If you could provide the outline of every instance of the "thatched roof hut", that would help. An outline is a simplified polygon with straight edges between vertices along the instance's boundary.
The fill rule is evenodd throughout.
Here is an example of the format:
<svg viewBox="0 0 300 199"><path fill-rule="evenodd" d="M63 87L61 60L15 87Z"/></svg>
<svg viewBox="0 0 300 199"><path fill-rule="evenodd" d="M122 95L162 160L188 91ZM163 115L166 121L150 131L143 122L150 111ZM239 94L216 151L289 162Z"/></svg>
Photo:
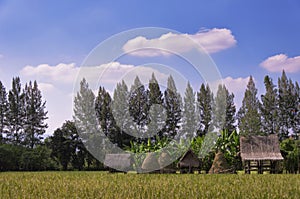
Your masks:
<svg viewBox="0 0 300 199"><path fill-rule="evenodd" d="M131 156L131 154L106 154L104 162L104 165L110 168L122 171L126 171L130 170L132 166L133 160Z"/></svg>
<svg viewBox="0 0 300 199"><path fill-rule="evenodd" d="M255 136L241 137L240 140L240 147L241 157L243 161L257 161L270 160L274 161L283 160L283 158L280 152L279 143L277 135L270 135L268 136Z"/></svg>
<svg viewBox="0 0 300 199"><path fill-rule="evenodd" d="M200 161L198 157L196 156L192 150L188 150L181 158L178 163L177 165L180 169L185 168L189 168L189 172L191 172L191 169L194 168L199 168L200 166Z"/></svg>

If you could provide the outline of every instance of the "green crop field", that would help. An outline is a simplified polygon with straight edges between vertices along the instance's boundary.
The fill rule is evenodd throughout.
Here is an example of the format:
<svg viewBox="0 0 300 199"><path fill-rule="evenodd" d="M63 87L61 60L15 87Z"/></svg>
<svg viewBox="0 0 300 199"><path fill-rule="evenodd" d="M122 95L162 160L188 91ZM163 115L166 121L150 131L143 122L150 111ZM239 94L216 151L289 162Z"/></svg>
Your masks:
<svg viewBox="0 0 300 199"><path fill-rule="evenodd" d="M261 175L208 175L188 174L184 175L176 174L162 174L110 174L102 172L29 172L27 173L5 172L0 174L0 197L5 199L10 198L131 198L226 198L299 198L300 194L300 175L271 175L267 174Z"/></svg>

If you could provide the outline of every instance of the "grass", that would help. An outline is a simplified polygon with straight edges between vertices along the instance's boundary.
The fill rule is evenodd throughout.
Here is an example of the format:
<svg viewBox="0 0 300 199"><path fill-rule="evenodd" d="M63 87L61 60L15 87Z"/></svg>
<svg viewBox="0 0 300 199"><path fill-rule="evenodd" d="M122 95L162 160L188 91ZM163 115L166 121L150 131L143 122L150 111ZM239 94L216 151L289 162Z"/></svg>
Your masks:
<svg viewBox="0 0 300 199"><path fill-rule="evenodd" d="M174 174L166 174L162 175L158 174L110 174L102 172L30 172L26 173L9 172L5 173L0 173L0 198L82 198L178 198L299 198L300 194L300 175L209 175L188 174L184 175Z"/></svg>

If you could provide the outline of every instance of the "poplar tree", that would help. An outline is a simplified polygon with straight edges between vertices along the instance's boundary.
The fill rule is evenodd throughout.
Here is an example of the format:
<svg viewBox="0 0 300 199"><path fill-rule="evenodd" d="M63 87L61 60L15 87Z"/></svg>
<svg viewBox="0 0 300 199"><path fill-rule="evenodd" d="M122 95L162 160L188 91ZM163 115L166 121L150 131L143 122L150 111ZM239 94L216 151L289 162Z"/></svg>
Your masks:
<svg viewBox="0 0 300 199"><path fill-rule="evenodd" d="M280 128L279 129L280 139L283 139L288 137L290 133L294 134L298 132L297 128L298 130L297 124L299 124L298 116L299 104L299 87L298 83L294 84L292 80L287 78L285 71L283 70L281 78L278 79L278 90L279 118L279 124Z"/></svg>
<svg viewBox="0 0 300 199"><path fill-rule="evenodd" d="M33 85L31 81L29 82L30 83L25 85L24 94L24 107L25 111L24 124L24 134L25 132L24 144L29 147L32 148L41 143L43 137L42 137L46 130L48 126L45 122L46 118L47 120L46 102L42 100L42 95L40 90L39 90L37 82L35 81L34 80Z"/></svg>
<svg viewBox="0 0 300 199"><path fill-rule="evenodd" d="M148 127L147 132L148 130L149 137L155 137L155 135L158 135L161 139L162 137L162 130L165 124L165 111L163 105L163 101L164 101L162 92L161 91L158 83L155 77L154 72L149 82L149 91L148 95L149 105L149 118Z"/></svg>
<svg viewBox="0 0 300 199"><path fill-rule="evenodd" d="M83 143L85 143L88 149L89 150L93 151L97 151L98 148L103 148L98 146L102 144L102 139L104 136L101 131L99 131L100 127L99 123L97 120L95 108L95 96L93 92L89 87L88 83L84 78L80 83L80 88L76 95L74 99L74 114L73 119L74 121L79 134L82 139Z"/></svg>
<svg viewBox="0 0 300 199"><path fill-rule="evenodd" d="M269 76L265 76L264 80L265 88L266 91L264 95L261 95L261 99L262 103L260 107L261 116L262 122L262 128L264 133L269 134L273 134L278 133L279 129L278 120L279 115L278 114L278 96L276 87L273 83L271 78Z"/></svg>
<svg viewBox="0 0 300 199"><path fill-rule="evenodd" d="M105 135L105 136L109 138L111 142L116 143L118 143L120 139L120 135L116 128L116 124L113 115L111 106L112 104L112 100L109 93L105 90L105 88L100 86L98 93L98 95L96 99L95 104L96 115L99 122L102 130Z"/></svg>
<svg viewBox="0 0 300 199"><path fill-rule="evenodd" d="M131 87L129 95L129 112L134 122L136 126L137 124L137 135L134 135L138 138L142 138L144 135L146 130L146 126L148 123L148 118L149 108L147 92L138 77L136 77L134 81L134 83ZM135 128L131 130L135 131Z"/></svg>
<svg viewBox="0 0 300 199"><path fill-rule="evenodd" d="M198 122L196 114L195 99L195 94L189 82L188 81L187 87L185 92L184 103L184 107L182 115L182 130L181 128L183 138L192 138L196 136L197 126L198 126Z"/></svg>
<svg viewBox="0 0 300 199"><path fill-rule="evenodd" d="M206 86L203 84L202 83L199 91L197 94L197 107L199 115L200 121L200 127L197 134L199 135L197 136L202 136L207 134L209 130L213 130L209 127L211 127L212 119L212 113L213 97L213 93L212 93L208 84Z"/></svg>
<svg viewBox="0 0 300 199"><path fill-rule="evenodd" d="M225 85L219 85L218 88L216 96L214 100L213 113L213 125L215 129L220 130L226 130L230 133L232 133L235 129L236 131L235 120L236 108L234 102L234 95L233 93L229 94L229 92Z"/></svg>
<svg viewBox="0 0 300 199"><path fill-rule="evenodd" d="M128 88L125 82L123 80L122 82L117 84L116 88L114 91L112 105L112 111L119 133L120 138L118 141L119 146L123 148L124 145L129 146L130 142L133 138L128 134L130 134L133 127L133 121L131 118L129 111L129 93Z"/></svg>
<svg viewBox="0 0 300 199"><path fill-rule="evenodd" d="M24 123L25 110L24 109L24 95L21 91L21 84L19 76L12 79L12 87L8 95L8 103L9 101L7 117L8 125L8 132L7 137L9 141L10 142L14 144L21 144L24 140L25 135L23 127Z"/></svg>
<svg viewBox="0 0 300 199"><path fill-rule="evenodd" d="M180 127L181 115L182 100L180 95L177 91L177 89L174 80L172 76L169 76L168 79L167 84L167 88L164 93L165 98L164 99L164 104L166 111L166 124L164 130L164 136L170 139L174 138L177 134Z"/></svg>
<svg viewBox="0 0 300 199"><path fill-rule="evenodd" d="M238 113L238 123L241 136L242 135L256 135L261 134L261 120L259 110L260 103L257 97L257 90L253 79L251 75L244 96L242 103L242 105Z"/></svg>

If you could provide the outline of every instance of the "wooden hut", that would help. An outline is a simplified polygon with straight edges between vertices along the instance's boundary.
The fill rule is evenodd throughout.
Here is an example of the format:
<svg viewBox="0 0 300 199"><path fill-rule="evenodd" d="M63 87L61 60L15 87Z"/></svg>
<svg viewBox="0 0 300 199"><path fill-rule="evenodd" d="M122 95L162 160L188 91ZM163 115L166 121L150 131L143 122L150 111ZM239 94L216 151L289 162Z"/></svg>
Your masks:
<svg viewBox="0 0 300 199"><path fill-rule="evenodd" d="M200 161L198 157L194 154L192 150L188 150L181 158L178 163L177 165L180 170L181 173L185 172L187 170L188 173L193 173L195 168L196 169L199 170L200 168Z"/></svg>
<svg viewBox="0 0 300 199"><path fill-rule="evenodd" d="M254 170L258 171L259 174L261 174L265 171L270 171L270 173L277 173L276 165L278 162L284 160L280 152L279 143L277 135L271 135L267 136L256 136L240 137L240 147L241 157L244 164L245 173L249 173Z"/></svg>
<svg viewBox="0 0 300 199"><path fill-rule="evenodd" d="M106 154L104 162L104 165L108 167L111 173L112 172L117 171L117 170L122 171L128 171L131 169L132 169L133 160L130 154Z"/></svg>

